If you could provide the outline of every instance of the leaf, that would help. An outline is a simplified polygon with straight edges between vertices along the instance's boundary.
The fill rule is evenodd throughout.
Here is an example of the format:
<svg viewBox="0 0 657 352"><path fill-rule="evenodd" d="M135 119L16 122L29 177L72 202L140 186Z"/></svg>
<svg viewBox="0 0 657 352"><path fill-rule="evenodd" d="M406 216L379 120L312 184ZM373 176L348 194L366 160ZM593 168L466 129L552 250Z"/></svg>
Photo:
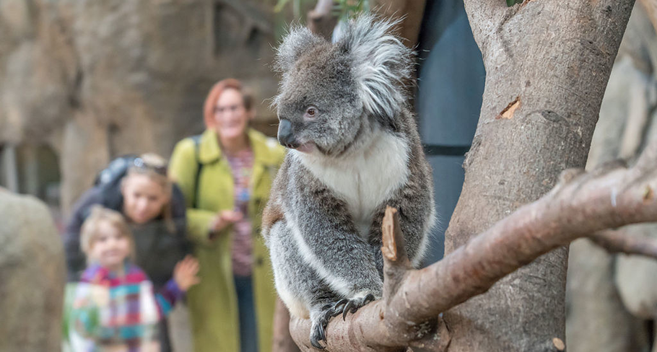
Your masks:
<svg viewBox="0 0 657 352"><path fill-rule="evenodd" d="M278 12L282 11L283 7L290 1L288 0L279 0L275 7L274 8L274 12L278 13ZM508 3L508 0L507 1Z"/></svg>

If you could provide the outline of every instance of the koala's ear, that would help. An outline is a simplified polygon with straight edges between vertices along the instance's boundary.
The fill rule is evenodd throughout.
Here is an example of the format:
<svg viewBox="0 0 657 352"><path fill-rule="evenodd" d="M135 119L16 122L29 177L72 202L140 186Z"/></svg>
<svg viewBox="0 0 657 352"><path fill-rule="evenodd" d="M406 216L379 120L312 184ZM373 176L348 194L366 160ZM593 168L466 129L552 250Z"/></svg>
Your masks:
<svg viewBox="0 0 657 352"><path fill-rule="evenodd" d="M325 40L315 35L306 27L298 25L299 26L292 27L277 50L277 53L274 67L276 71L285 72L289 70L304 52L307 52L317 45L322 44Z"/></svg>
<svg viewBox="0 0 657 352"><path fill-rule="evenodd" d="M395 129L398 127L398 115L406 104L406 89L404 85L410 77L413 65L413 52L403 44L399 38L392 34L393 27L397 25L399 21L379 20L370 15L362 15L348 23L341 28L341 36L336 43L352 60L352 72L357 83L358 93L363 103L365 111L380 118L382 123Z"/></svg>

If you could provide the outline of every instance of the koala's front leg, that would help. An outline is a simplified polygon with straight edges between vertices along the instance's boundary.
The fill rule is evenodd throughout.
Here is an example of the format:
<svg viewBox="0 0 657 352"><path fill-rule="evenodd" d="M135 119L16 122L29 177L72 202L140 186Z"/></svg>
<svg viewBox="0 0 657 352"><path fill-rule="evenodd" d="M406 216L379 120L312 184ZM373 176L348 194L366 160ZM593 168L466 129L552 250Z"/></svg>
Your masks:
<svg viewBox="0 0 657 352"><path fill-rule="evenodd" d="M317 272L324 282L342 298L353 300L352 306L367 303L363 299L369 295L378 298L382 296L382 281L377 269L374 256L368 243L360 237L344 202L333 195L331 191L325 188L299 187L300 196L295 198L293 209L290 224L301 253L307 263Z"/></svg>
<svg viewBox="0 0 657 352"><path fill-rule="evenodd" d="M379 207L375 213L369 232L368 241L371 246L371 250L376 259L377 267L381 274L383 273L383 259L381 250L382 242L382 223L385 213L386 207L390 206L397 209L399 216L400 228L404 238L405 249L413 267L418 268L420 265L426 251L428 244L428 234L435 221L435 213L433 199L431 192L426 189L431 190L430 185L424 184L417 185L420 182L410 182L404 188L399 190L393 197Z"/></svg>

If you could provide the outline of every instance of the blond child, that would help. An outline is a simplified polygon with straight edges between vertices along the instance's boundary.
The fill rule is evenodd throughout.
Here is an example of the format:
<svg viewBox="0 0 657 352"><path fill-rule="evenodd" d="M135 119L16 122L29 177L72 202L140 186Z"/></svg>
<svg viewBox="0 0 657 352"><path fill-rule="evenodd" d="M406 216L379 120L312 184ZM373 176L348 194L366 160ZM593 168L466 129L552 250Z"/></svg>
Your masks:
<svg viewBox="0 0 657 352"><path fill-rule="evenodd" d="M75 330L86 338L83 348L76 348L86 351L160 351L157 333L157 322L166 316L176 302L182 298L187 289L200 281L196 276L199 269L198 260L188 256L176 265L173 276L157 293L153 291L153 285L141 268L133 264L134 250L134 241L128 225L120 213L97 206L83 224L81 234L81 247L87 258L87 267L81 276L73 306L72 317Z"/></svg>

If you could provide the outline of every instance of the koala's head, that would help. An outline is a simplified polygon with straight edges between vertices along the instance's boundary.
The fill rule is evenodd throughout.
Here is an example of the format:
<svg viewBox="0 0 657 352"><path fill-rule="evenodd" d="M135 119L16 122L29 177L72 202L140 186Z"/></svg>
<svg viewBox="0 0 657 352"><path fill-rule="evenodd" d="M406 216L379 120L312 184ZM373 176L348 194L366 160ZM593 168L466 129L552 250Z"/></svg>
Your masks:
<svg viewBox="0 0 657 352"><path fill-rule="evenodd" d="M412 52L402 44L398 38L391 34L391 28L397 23L388 21L377 21L372 16L364 15L343 25L339 39L333 44L311 33L307 28L299 27L291 30L278 49L276 68L283 74L279 92L274 101L280 122L278 132L279 142L286 147L309 153L320 153L327 156L339 156L362 145L377 131L386 130L396 131L400 127L401 111L406 103L406 90L403 84L409 77L412 67Z"/></svg>

